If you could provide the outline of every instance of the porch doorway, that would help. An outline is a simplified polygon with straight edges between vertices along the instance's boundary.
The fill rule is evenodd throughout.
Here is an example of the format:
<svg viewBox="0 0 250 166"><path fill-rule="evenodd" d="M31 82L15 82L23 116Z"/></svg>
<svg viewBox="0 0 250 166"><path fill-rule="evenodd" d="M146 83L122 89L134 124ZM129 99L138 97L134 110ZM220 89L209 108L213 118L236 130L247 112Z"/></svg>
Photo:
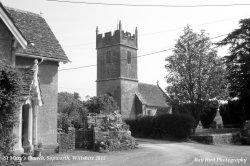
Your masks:
<svg viewBox="0 0 250 166"><path fill-rule="evenodd" d="M29 133L28 128L29 130L29 125L32 125L30 124L29 123L29 117L30 119L29 115L30 116L29 112L30 110L30 105L28 104L26 104L22 106L22 147L24 147L30 145L29 138Z"/></svg>

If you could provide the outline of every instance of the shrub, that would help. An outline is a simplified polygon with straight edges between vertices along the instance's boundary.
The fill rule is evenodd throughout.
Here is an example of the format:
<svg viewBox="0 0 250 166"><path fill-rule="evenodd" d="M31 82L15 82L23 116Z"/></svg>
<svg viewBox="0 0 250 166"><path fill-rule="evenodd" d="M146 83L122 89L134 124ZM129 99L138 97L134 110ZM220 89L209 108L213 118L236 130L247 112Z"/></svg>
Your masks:
<svg viewBox="0 0 250 166"><path fill-rule="evenodd" d="M147 136L151 135L154 127L153 124L153 117L151 116L143 116L145 117L141 117L138 119L139 123L137 125L137 131L143 135Z"/></svg>
<svg viewBox="0 0 250 166"><path fill-rule="evenodd" d="M173 107L173 113L176 114L186 114L193 117L194 121L194 129L197 126L200 120L201 113L203 108L203 104L197 105L199 104L191 103L184 103L182 104L174 104Z"/></svg>
<svg viewBox="0 0 250 166"><path fill-rule="evenodd" d="M161 131L162 129L163 135L164 137L168 137L172 138L181 139L187 138L191 133L191 129L192 129L194 124L194 120L191 116L182 114L172 114L168 115L167 114L157 117L157 122L160 122L155 124L159 124L159 126L157 126Z"/></svg>
<svg viewBox="0 0 250 166"><path fill-rule="evenodd" d="M228 103L221 105L219 109L220 109L220 113L222 117L223 122L223 126L226 127L241 127L244 122L245 122L246 118L245 110L240 100L229 100Z"/></svg>
<svg viewBox="0 0 250 166"><path fill-rule="evenodd" d="M144 137L165 138L184 139L188 137L191 133L191 129L193 128L194 124L194 120L191 116L182 114L161 114L163 115L155 116L145 116L140 118L134 119L126 119L125 122L130 125L130 128L133 135Z"/></svg>
<svg viewBox="0 0 250 166"><path fill-rule="evenodd" d="M71 93L65 92L61 92L59 93L58 94L58 111L59 115L58 118L58 128L62 128L64 130L62 131L67 131L68 127L69 127L72 125L77 129L82 128L86 122L85 119L87 111L86 106L85 108L84 103L85 102L81 101L79 94L77 92Z"/></svg>
<svg viewBox="0 0 250 166"><path fill-rule="evenodd" d="M113 97L107 94L103 95L101 95L92 97L88 100L87 100L85 104L90 113L104 114L113 113L113 112L118 110L118 106Z"/></svg>
<svg viewBox="0 0 250 166"><path fill-rule="evenodd" d="M16 138L14 134L13 135L12 131L7 131L5 130L1 132L2 136L1 134L0 141L0 152L1 152L5 155L6 155L13 150L13 148L16 142L15 143L15 138Z"/></svg>
<svg viewBox="0 0 250 166"><path fill-rule="evenodd" d="M68 129L71 125L71 120L70 120L68 115L64 113L62 113L58 115L57 122L58 128L62 129L63 132L68 133Z"/></svg>
<svg viewBox="0 0 250 166"><path fill-rule="evenodd" d="M204 106L202 112L201 117L200 119L202 124L204 128L209 128L211 125L216 115L219 105L219 104L217 100L213 100L215 101L207 101Z"/></svg>
<svg viewBox="0 0 250 166"><path fill-rule="evenodd" d="M0 152L0 166L8 166L8 164L7 160L4 155Z"/></svg>
<svg viewBox="0 0 250 166"><path fill-rule="evenodd" d="M12 133L13 128L18 121L17 116L17 112L18 108L20 105L21 94L22 84L21 77L16 69L13 67L3 63L0 60L0 136L1 134L0 141L0 154L1 152L4 156L5 155L10 151L11 151L14 145L14 137Z"/></svg>

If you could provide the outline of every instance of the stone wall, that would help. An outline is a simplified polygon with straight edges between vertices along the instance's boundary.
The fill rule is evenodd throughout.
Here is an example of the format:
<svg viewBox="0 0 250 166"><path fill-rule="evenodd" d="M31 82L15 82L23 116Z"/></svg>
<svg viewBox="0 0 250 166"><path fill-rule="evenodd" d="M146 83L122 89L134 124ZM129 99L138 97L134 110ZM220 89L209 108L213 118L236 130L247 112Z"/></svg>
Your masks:
<svg viewBox="0 0 250 166"><path fill-rule="evenodd" d="M40 107L38 109L38 120L37 124L38 138L37 142L42 142L44 147L45 148L53 150L54 149L58 146L57 141L57 103L58 81L58 62L48 61L44 60L39 66L39 70L38 75L40 84L41 92L44 104ZM34 64L34 58L28 58L17 56L16 59L16 65L19 66L33 66Z"/></svg>
<svg viewBox="0 0 250 166"><path fill-rule="evenodd" d="M138 38L136 32L134 33L136 34L132 34L128 32L126 32L122 30L117 30L112 33L113 32L107 32L103 35L104 34L97 34L96 39L96 48L100 48L107 47L111 45L115 45L120 44L128 46L133 48L137 48L137 40Z"/></svg>
<svg viewBox="0 0 250 166"><path fill-rule="evenodd" d="M114 34L108 32L103 36L97 32L96 40L97 58L97 95L101 95L107 93L113 96L119 107L124 118L135 117L135 102L134 104L135 93L138 89L137 62L137 29L133 35L131 33L121 30L121 25L118 25L120 29L115 31ZM132 57L129 62L128 57Z"/></svg>
<svg viewBox="0 0 250 166"><path fill-rule="evenodd" d="M129 131L99 131L95 129L94 130L93 138L94 140L94 149L100 152L105 151L113 151L120 150L133 149L136 147L136 143L135 139L131 136L131 132Z"/></svg>
<svg viewBox="0 0 250 166"><path fill-rule="evenodd" d="M118 45L119 46L115 46L99 49L97 51L97 67L98 65L97 72L97 79L98 81L113 78L119 78L120 76L120 46ZM109 60L107 60L107 54L109 51Z"/></svg>
<svg viewBox="0 0 250 166"><path fill-rule="evenodd" d="M190 136L190 139L196 141L200 143L209 144L238 144L240 141L240 137L239 133L226 133L224 134L210 134L198 135L194 135Z"/></svg>
<svg viewBox="0 0 250 166"><path fill-rule="evenodd" d="M98 82L97 80L97 95L102 95L107 93L111 95L117 103L118 107L121 108L121 102L120 98L121 94L121 89L120 80L118 79L114 80L109 80Z"/></svg>
<svg viewBox="0 0 250 166"><path fill-rule="evenodd" d="M99 115L91 115L87 117L87 124L86 129L84 129L76 131L77 139L77 144L76 142L77 147L86 148L90 148L100 152L103 152L119 150L132 149L136 147L136 143L135 139L131 136L131 133L129 129L129 126L123 122L120 114L114 113L113 114L105 115L97 114Z"/></svg>
<svg viewBox="0 0 250 166"><path fill-rule="evenodd" d="M136 116L135 96L136 92L138 89L138 83L137 81L125 80L121 80L121 108L120 106L122 117L125 118L135 118Z"/></svg>
<svg viewBox="0 0 250 166"><path fill-rule="evenodd" d="M59 145L57 151L58 149L59 154L61 152L66 152L70 151L75 150L75 129L73 128L69 128L68 133L59 133L57 136L57 141Z"/></svg>
<svg viewBox="0 0 250 166"><path fill-rule="evenodd" d="M137 50L129 47L124 46L120 46L120 77L123 78L131 79L136 80L138 79L137 70ZM127 58L128 50L131 54L131 64L128 64Z"/></svg>

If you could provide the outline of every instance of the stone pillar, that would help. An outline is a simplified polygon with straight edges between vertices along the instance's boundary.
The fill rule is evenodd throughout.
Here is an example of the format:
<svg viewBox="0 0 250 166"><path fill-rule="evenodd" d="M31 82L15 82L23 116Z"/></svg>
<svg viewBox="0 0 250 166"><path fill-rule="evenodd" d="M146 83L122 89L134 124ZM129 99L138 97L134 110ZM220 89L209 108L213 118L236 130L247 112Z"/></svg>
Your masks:
<svg viewBox="0 0 250 166"><path fill-rule="evenodd" d="M14 149L15 153L20 154L24 152L24 150L22 146L22 104L19 109L18 116L18 125L14 127L13 131L15 135L16 135L18 140L17 141L17 142L14 147Z"/></svg>
<svg viewBox="0 0 250 166"><path fill-rule="evenodd" d="M33 109L34 107L33 120L33 145L37 145L37 121L38 107L39 106L35 105L34 105Z"/></svg>
<svg viewBox="0 0 250 166"><path fill-rule="evenodd" d="M29 114L28 119L29 117L28 122L28 137L29 145L33 146L32 145L32 141L33 143L32 138L33 133L32 135L33 123L33 114L31 105L29 105Z"/></svg>
<svg viewBox="0 0 250 166"><path fill-rule="evenodd" d="M32 86L32 95L33 111L33 145L37 146L37 118L38 110L38 106L42 104L41 99L39 87L38 76L38 61L39 60L35 59L33 68L32 69L34 72Z"/></svg>

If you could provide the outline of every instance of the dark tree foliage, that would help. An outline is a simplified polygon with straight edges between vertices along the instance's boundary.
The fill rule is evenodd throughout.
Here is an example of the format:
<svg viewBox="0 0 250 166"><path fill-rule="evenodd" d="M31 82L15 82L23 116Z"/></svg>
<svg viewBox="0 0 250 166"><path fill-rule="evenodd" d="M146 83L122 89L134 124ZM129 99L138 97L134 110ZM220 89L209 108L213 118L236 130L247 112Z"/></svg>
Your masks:
<svg viewBox="0 0 250 166"><path fill-rule="evenodd" d="M71 120L68 115L69 114L61 113L58 115L57 122L57 124L58 128L62 129L63 132L68 133L68 128L72 126Z"/></svg>
<svg viewBox="0 0 250 166"><path fill-rule="evenodd" d="M248 120L250 117L250 64L250 18L247 19L243 19L239 21L240 26L239 28L234 30L224 39L217 44L221 46L228 45L230 46L229 51L229 55L225 56L225 60L227 67L227 77L229 88L229 93L231 97L239 97L241 103L244 107L244 110L247 110L246 115Z"/></svg>
<svg viewBox="0 0 250 166"><path fill-rule="evenodd" d="M118 110L118 108L117 104L113 98L113 97L107 94L106 94L104 95L103 95L92 97L88 100L86 102L86 104L85 104L90 113L95 113L99 114L102 113L106 114L111 113Z"/></svg>
<svg viewBox="0 0 250 166"><path fill-rule="evenodd" d="M0 61L0 136L0 153L6 154L7 153L11 150L14 145L13 138L14 138L13 133L13 127L17 124L18 120L17 114L18 108L20 105L21 98L22 80L20 75L17 70L13 67L6 64Z"/></svg>
<svg viewBox="0 0 250 166"><path fill-rule="evenodd" d="M153 116L145 116L139 117L135 119L125 119L125 122L130 125L130 129L133 135L139 137L163 138L168 139L186 139L191 133L191 131L194 125L194 120L191 116L183 114L161 114L163 115Z"/></svg>
<svg viewBox="0 0 250 166"><path fill-rule="evenodd" d="M72 124L76 129L83 127L85 122L86 122L85 119L87 111L86 106L85 108L84 103L85 102L81 101L79 93L73 92L75 93L61 92L59 93L58 94L58 114L59 112L58 121L58 127L63 129L63 130L67 132L68 126L69 128Z"/></svg>
<svg viewBox="0 0 250 166"><path fill-rule="evenodd" d="M194 129L198 124L200 119L201 111L203 108L203 104L187 103L183 103L179 104L177 103L176 105L176 103L172 105L173 113L176 114L185 114L191 116L194 120L194 127L193 125Z"/></svg>
<svg viewBox="0 0 250 166"><path fill-rule="evenodd" d="M201 120L200 118L203 127L206 128L212 127L211 126L211 125L215 118L219 105L218 101L216 100L212 101L208 101L204 103L206 104L204 104L201 116Z"/></svg>
<svg viewBox="0 0 250 166"><path fill-rule="evenodd" d="M221 105L219 109L220 109L220 113L222 117L223 122L223 126L226 128L237 127L242 127L242 125L245 121L246 120L246 116L245 115L246 111L242 105L242 102L238 100L234 100L230 101L230 99L227 104L225 104Z"/></svg>

